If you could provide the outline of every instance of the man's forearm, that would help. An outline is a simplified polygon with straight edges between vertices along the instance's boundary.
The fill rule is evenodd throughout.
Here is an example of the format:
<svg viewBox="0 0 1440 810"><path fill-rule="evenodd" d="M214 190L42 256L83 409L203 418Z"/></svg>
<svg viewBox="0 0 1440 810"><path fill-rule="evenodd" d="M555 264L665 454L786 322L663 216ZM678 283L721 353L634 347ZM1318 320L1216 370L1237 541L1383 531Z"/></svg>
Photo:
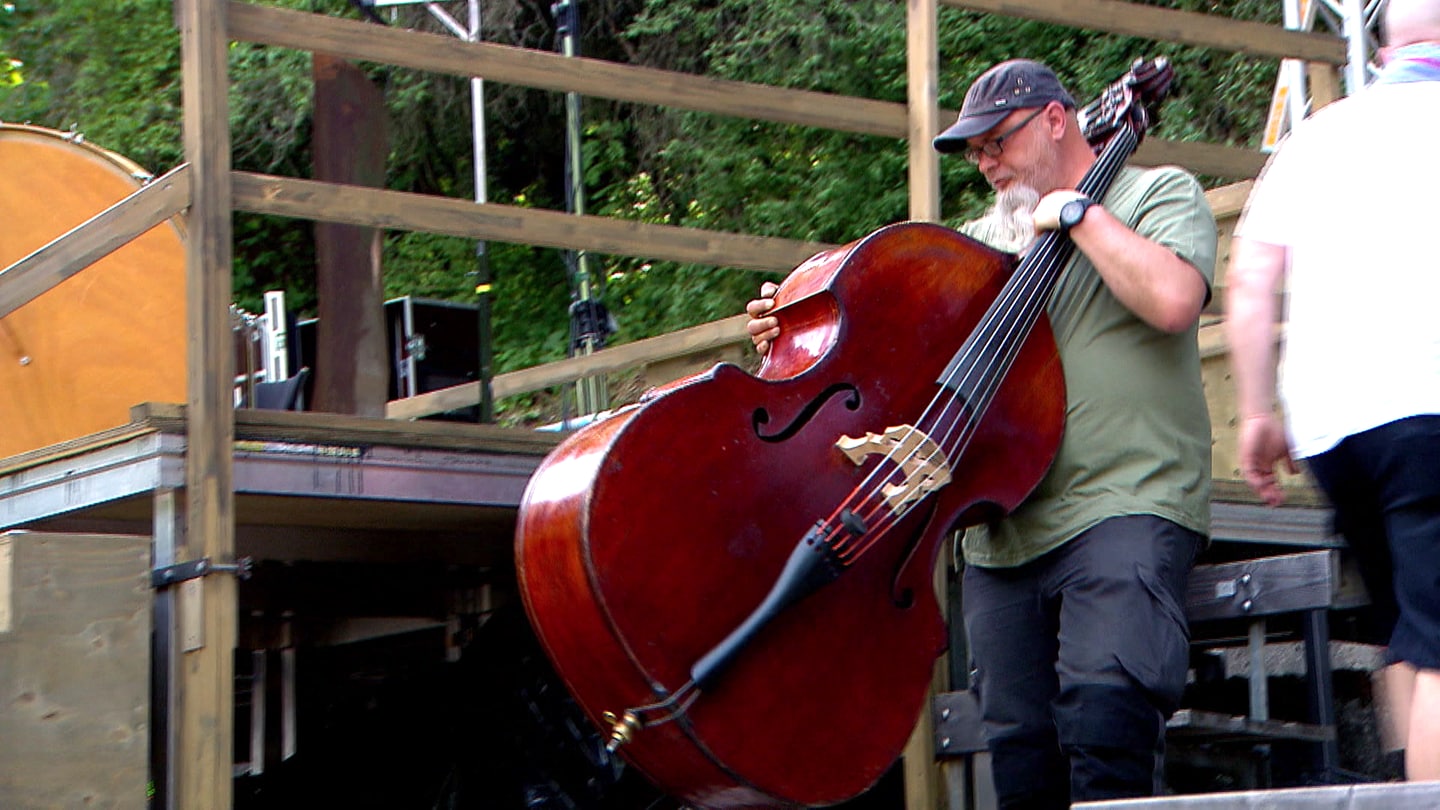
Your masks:
<svg viewBox="0 0 1440 810"><path fill-rule="evenodd" d="M1226 278L1227 289L1225 330L1230 347L1230 360L1241 418L1273 412L1276 398L1276 343L1275 328L1279 320L1278 296L1284 281L1286 262L1286 248L1236 237L1232 243L1230 266Z"/></svg>

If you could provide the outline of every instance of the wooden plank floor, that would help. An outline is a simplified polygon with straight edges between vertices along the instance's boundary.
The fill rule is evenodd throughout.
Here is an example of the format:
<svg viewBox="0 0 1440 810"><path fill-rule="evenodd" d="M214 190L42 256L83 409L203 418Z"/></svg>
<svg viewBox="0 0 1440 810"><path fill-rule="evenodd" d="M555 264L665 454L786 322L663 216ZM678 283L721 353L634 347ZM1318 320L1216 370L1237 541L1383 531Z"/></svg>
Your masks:
<svg viewBox="0 0 1440 810"><path fill-rule="evenodd" d="M1077 803L1074 808L1086 810L1433 810L1440 807L1440 782L1412 782L1335 786L1207 794L1112 801Z"/></svg>
<svg viewBox="0 0 1440 810"><path fill-rule="evenodd" d="M531 473L561 438L557 433L467 423L374 419L306 412L238 410L235 417L235 482L238 525L284 527L318 536L330 532L352 535L357 531L460 532L472 534L487 527L507 529ZM62 519L69 529L148 531L154 491L183 488L186 419L181 405L149 404L135 407L126 425L0 460L0 528L47 527Z"/></svg>

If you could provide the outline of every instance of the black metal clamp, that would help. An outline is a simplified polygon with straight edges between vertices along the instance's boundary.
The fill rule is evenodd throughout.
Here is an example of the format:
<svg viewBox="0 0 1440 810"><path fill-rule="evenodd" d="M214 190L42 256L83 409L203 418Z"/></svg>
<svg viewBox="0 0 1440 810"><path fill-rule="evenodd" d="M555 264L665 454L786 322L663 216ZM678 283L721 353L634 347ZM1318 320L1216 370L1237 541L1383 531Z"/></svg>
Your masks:
<svg viewBox="0 0 1440 810"><path fill-rule="evenodd" d="M160 589L186 581L202 577L212 573L232 573L242 580L248 580L253 572L253 559L247 556L238 558L234 563L214 563L207 557L192 561L152 569L152 588Z"/></svg>

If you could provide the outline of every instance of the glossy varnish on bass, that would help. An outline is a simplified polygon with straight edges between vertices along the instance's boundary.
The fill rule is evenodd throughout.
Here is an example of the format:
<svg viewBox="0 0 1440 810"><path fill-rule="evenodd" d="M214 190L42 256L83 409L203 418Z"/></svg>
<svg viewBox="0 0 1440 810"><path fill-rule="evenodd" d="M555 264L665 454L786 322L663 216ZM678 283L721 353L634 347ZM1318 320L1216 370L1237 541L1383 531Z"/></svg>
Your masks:
<svg viewBox="0 0 1440 810"><path fill-rule="evenodd" d="M1011 274L1014 259L936 225L908 223L882 229L851 245L818 255L792 273L776 296L782 331L756 378L729 364L677 383L569 437L537 470L523 501L517 539L519 581L534 627L565 682L597 726L610 728L606 715L663 699L690 680L692 667L756 610L805 534L852 496L881 457L849 458L836 442L914 423L943 389L937 381ZM768 622L673 721L639 727L620 752L666 792L706 808L826 805L854 796L873 784L900 754L921 710L936 656L945 647L944 623L930 587L939 541L953 525L977 521L989 509L1010 510L1030 492L1052 460L1063 424L1064 382L1047 321L1040 316L961 453L948 459L952 480L936 493L896 510L881 537L835 579Z"/></svg>

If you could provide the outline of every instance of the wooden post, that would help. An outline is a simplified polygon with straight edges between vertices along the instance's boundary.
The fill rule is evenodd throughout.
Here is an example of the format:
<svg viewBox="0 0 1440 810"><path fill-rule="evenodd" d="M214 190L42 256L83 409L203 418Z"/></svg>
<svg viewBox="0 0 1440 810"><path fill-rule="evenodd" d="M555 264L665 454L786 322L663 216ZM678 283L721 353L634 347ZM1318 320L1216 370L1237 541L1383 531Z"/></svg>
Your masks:
<svg viewBox="0 0 1440 810"><path fill-rule="evenodd" d="M938 107L937 0L909 0L907 8L907 59L910 215L911 220L939 221L940 214L938 155L932 147L932 140L940 130Z"/></svg>
<svg viewBox="0 0 1440 810"><path fill-rule="evenodd" d="M383 418L390 375L387 358L381 261L382 231L376 228L316 221L318 324L317 333L314 410ZM358 66L340 58L316 52L312 57L315 101L312 150L316 180L384 188L388 147L388 122L383 93Z"/></svg>
<svg viewBox="0 0 1440 810"><path fill-rule="evenodd" d="M937 0L909 0L907 7L907 58L910 219L922 221L939 221L941 215L939 191L939 162L931 141L939 130L938 100ZM940 771L936 764L930 703L947 670L942 659L936 667L936 682L928 692L914 731L903 753L903 768L907 810L935 810L940 807L945 795L940 787ZM937 588L943 595L943 577L937 575ZM946 604L942 594L939 604Z"/></svg>
<svg viewBox="0 0 1440 810"><path fill-rule="evenodd" d="M935 742L935 729L932 706L936 694L948 690L950 685L948 656L940 656L936 661L931 683L915 727L903 753L903 769L906 810L945 810L948 800L945 788L943 767L938 763ZM933 584L936 592L937 602L943 611L950 602L944 561L936 561ZM948 544L942 544L940 555L948 555Z"/></svg>
<svg viewBox="0 0 1440 810"><path fill-rule="evenodd" d="M1316 62L1308 62L1307 67L1307 81L1310 89L1312 114L1332 102L1342 97L1339 75L1335 66Z"/></svg>
<svg viewBox="0 0 1440 810"><path fill-rule="evenodd" d="M185 156L192 169L192 204L188 218L187 266L188 386L186 475L186 536L180 562L206 557L215 563L230 563L234 556L233 431L233 357L229 316L233 240L232 217L231 146L228 121L227 26L225 0L177 0L182 49ZM227 810L232 806L233 649L236 638L237 584L232 576L219 573L181 584L178 597L182 628L187 626L186 614L198 619L198 625L182 633L183 659L178 692L178 755L174 763L179 807Z"/></svg>

